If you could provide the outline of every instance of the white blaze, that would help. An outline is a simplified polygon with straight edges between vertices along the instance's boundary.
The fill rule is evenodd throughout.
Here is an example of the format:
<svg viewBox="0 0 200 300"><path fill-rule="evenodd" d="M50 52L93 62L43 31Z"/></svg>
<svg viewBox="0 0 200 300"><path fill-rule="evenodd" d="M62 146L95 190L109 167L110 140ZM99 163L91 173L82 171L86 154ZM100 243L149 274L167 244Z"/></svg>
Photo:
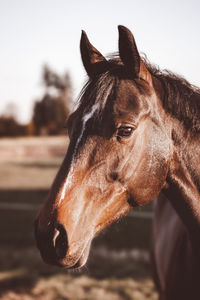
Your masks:
<svg viewBox="0 0 200 300"><path fill-rule="evenodd" d="M72 181L73 173L73 164L78 148L79 145L83 136L85 129L87 121L92 118L93 114L94 114L98 107L98 103L94 104L90 111L83 116L82 121L82 126L80 134L76 142L76 144L74 150L73 157L72 155L71 167L65 182L63 187L59 203L60 204L64 198L66 193L66 188L69 187L70 187Z"/></svg>
<svg viewBox="0 0 200 300"><path fill-rule="evenodd" d="M88 120L92 118L93 114L94 114L98 107L98 103L94 104L90 111L83 116L82 120L83 122L81 132L79 137L78 138L75 146L73 155L71 164L73 164L74 159L79 145L84 133L86 124Z"/></svg>

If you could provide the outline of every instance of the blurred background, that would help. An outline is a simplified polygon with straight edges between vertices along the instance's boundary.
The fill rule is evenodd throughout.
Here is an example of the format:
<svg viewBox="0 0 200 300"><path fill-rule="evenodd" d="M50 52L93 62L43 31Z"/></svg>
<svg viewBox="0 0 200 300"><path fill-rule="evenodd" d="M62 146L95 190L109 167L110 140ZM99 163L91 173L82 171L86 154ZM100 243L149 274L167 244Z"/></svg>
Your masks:
<svg viewBox="0 0 200 300"><path fill-rule="evenodd" d="M36 248L33 235L33 222L38 210L45 198L67 149L68 139L64 125L69 114L74 108L78 94L86 79L80 58L79 45L81 29L85 30L94 46L105 55L117 51L118 41L117 25L121 24L127 26L134 34L139 50L147 55L149 60L164 69L168 69L182 75L195 85L200 85L199 67L200 40L199 36L200 20L199 16L200 2L196 0L159 1L155 0L149 1L119 0L101 1L33 0L0 0L0 244L0 299L6 300L59 299L111 300L126 299L157 299L157 293L153 283L149 252L151 236L151 225L153 216L152 205L132 212L126 217L103 232L94 240L87 266L79 271L68 271L45 265L42 261Z"/></svg>

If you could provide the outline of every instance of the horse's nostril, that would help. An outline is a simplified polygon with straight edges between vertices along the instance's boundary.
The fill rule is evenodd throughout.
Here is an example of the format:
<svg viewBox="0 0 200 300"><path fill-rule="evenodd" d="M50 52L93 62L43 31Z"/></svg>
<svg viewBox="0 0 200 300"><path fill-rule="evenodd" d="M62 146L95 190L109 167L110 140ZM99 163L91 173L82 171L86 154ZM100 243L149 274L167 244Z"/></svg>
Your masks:
<svg viewBox="0 0 200 300"><path fill-rule="evenodd" d="M68 247L68 243L67 234L65 229L63 225L58 223L56 223L55 226L55 230L53 239L53 243L55 250L57 258L59 258L60 259L65 257Z"/></svg>

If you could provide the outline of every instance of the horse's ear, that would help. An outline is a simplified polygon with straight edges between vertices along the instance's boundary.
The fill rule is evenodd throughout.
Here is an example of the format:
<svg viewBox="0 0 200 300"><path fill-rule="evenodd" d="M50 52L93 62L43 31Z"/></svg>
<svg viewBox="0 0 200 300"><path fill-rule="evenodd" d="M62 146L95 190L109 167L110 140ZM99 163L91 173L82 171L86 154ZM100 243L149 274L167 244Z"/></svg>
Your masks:
<svg viewBox="0 0 200 300"><path fill-rule="evenodd" d="M86 71L90 77L92 77L96 75L98 73L102 71L107 63L107 61L104 57L90 42L85 32L86 31L82 31L81 41L80 42L80 46L82 61Z"/></svg>
<svg viewBox="0 0 200 300"><path fill-rule="evenodd" d="M130 75L134 77L138 77L140 69L140 56L133 36L131 32L128 28L125 27L120 25L119 27L118 25L119 35L119 54L121 59Z"/></svg>
<svg viewBox="0 0 200 300"><path fill-rule="evenodd" d="M119 54L121 59L129 74L132 78L136 78L139 77L150 83L151 79L151 76L141 58L140 57L135 41L134 37L130 30L129 29L125 27L120 25L119 27L118 25L119 35Z"/></svg>

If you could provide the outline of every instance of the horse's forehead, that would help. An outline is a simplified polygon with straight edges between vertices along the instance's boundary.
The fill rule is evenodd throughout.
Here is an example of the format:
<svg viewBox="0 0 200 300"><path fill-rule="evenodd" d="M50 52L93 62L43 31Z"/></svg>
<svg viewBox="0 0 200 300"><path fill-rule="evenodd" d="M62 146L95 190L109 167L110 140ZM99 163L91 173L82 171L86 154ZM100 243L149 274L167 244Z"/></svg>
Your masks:
<svg viewBox="0 0 200 300"><path fill-rule="evenodd" d="M144 96L133 82L126 80L122 81L121 81L116 90L115 100L113 103L113 109L114 113L120 113L120 111L124 112L127 111L127 113L135 113L137 114L141 108L141 106L143 102Z"/></svg>
<svg viewBox="0 0 200 300"><path fill-rule="evenodd" d="M133 81L129 80L120 80L115 84L106 86L105 90L101 90L98 96L98 91L94 98L90 98L90 104L85 107L84 102L80 105L75 114L76 117L75 120L76 125L81 125L80 130L82 132L84 128L84 134L87 133L99 131L99 127L102 131L105 126L107 130L112 131L117 119L123 116L132 115L132 114L137 115L141 109L141 105L143 101L144 96L144 92L136 86Z"/></svg>

